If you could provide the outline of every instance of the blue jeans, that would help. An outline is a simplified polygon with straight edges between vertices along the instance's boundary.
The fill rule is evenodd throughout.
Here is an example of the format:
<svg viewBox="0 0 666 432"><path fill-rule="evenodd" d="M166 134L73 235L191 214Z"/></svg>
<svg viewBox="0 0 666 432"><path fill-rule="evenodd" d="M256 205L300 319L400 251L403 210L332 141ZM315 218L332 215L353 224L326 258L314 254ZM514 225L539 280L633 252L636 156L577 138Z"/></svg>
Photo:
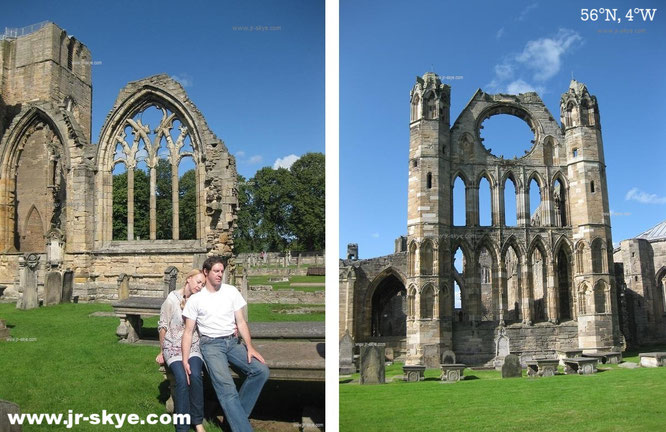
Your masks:
<svg viewBox="0 0 666 432"><path fill-rule="evenodd" d="M190 385L187 384L187 380L182 361L175 361L169 366L175 378L176 384L174 394L174 414L190 414L190 425L197 425L203 423L203 415L204 403L202 373L203 361L198 357L190 357L189 362L191 371L190 380ZM187 423L182 425L176 425L176 432L186 432L190 430L190 426Z"/></svg>
<svg viewBox="0 0 666 432"><path fill-rule="evenodd" d="M234 432L253 431L248 418L269 375L269 370L267 366L254 358L248 364L247 357L247 349L245 345L240 343L237 337L221 338L212 338L202 335L200 339L200 347L214 388L228 422ZM234 366L237 370L247 376L238 392L231 375L230 364Z"/></svg>

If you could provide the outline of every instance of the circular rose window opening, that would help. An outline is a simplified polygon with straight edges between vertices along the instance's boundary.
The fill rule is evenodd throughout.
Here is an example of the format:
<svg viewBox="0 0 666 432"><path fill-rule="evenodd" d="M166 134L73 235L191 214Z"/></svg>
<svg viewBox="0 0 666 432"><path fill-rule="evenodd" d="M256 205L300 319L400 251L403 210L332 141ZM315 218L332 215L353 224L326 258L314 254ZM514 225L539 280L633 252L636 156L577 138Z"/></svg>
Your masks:
<svg viewBox="0 0 666 432"><path fill-rule="evenodd" d="M535 135L526 121L513 115L507 114L497 114L486 119L482 122L479 132L482 144L492 155L506 159L520 158L526 155L532 148L534 144Z"/></svg>

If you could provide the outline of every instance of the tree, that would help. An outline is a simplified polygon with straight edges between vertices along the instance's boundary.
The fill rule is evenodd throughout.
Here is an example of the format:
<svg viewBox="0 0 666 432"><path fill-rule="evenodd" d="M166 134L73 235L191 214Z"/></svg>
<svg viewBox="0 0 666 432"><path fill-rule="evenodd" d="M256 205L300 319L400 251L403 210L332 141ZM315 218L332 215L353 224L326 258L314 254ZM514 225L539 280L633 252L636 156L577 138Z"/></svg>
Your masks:
<svg viewBox="0 0 666 432"><path fill-rule="evenodd" d="M172 198L172 170L170 162L165 159L159 159L156 169L156 239L172 239L172 227L173 223L172 218L173 211Z"/></svg>
<svg viewBox="0 0 666 432"><path fill-rule="evenodd" d="M196 199L196 173L195 169L190 169L183 174L179 180L179 238L184 240L191 239L196 239L196 214L197 210Z"/></svg>
<svg viewBox="0 0 666 432"><path fill-rule="evenodd" d="M311 251L323 250L325 246L325 159L322 153L307 153L295 162L290 170L294 178L294 193L293 210L290 221L291 230L297 239L296 249Z"/></svg>
<svg viewBox="0 0 666 432"><path fill-rule="evenodd" d="M308 153L295 162L289 170L283 168L275 169L265 167L258 171L253 178L247 181L240 175L238 188L239 206L234 234L235 253L246 252L298 250L322 250L325 245L325 159L322 153Z"/></svg>

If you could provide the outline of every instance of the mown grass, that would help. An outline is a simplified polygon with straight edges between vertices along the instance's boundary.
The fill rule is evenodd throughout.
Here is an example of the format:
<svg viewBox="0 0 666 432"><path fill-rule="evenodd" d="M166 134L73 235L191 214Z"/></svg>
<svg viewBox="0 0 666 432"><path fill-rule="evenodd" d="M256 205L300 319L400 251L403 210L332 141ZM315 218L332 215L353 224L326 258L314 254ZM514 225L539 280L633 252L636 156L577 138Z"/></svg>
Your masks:
<svg viewBox="0 0 666 432"><path fill-rule="evenodd" d="M166 384L154 360L158 350L156 346L128 345L119 343L115 331L120 320L114 316L90 317L93 312L112 312L112 306L104 304L64 304L25 311L16 309L14 304L0 304L0 318L5 319L13 341L0 341L0 398L17 403L23 413L67 413L70 409L76 413L89 414L102 412L136 414L143 418L152 413L159 415L165 413ZM249 319L253 321L294 321L300 319L323 320L323 314L309 315L285 315L272 312L276 305L253 305L249 309ZM173 426L155 425L123 425L122 431L174 431ZM111 426L81 424L70 430L83 431L118 430ZM48 430L53 431L65 430L63 426L24 426L23 432ZM156 326L157 316L144 320L145 327ZM220 430L209 423L207 430Z"/></svg>
<svg viewBox="0 0 666 432"><path fill-rule="evenodd" d="M269 281L270 278L276 278L280 276L268 275L260 275L256 276L249 276L249 285L271 285L274 290L287 289L293 289L299 291L324 291L325 286L291 286L292 283L316 283L318 284L325 283L325 276L289 276L289 282L277 282Z"/></svg>
<svg viewBox="0 0 666 432"><path fill-rule="evenodd" d="M622 431L663 430L666 423L666 368L624 369L602 365L599 373L590 376L562 375L546 378L531 378L501 379L499 371L465 369L466 379L454 384L440 383L437 369L426 370L426 380L418 383L390 380L401 373L402 364L396 363L386 369L388 384L361 386L357 384L358 374L354 375L355 383L341 377L339 418L341 431L400 431L404 430L433 431L567 431L571 430L598 431Z"/></svg>

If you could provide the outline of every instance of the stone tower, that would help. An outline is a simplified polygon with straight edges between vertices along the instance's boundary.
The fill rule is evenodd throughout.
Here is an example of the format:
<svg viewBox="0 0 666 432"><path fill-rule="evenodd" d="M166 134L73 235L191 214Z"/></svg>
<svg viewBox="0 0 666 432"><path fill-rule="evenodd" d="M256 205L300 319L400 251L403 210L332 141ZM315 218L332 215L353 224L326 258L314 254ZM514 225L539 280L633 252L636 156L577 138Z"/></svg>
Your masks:
<svg viewBox="0 0 666 432"><path fill-rule="evenodd" d="M615 281L612 275L612 244L608 195L599 110L596 97L590 95L585 85L572 79L568 92L562 95L560 105L561 115L568 166L568 178L571 197L575 197L575 205L569 206L573 240L577 244L574 280L579 307L578 313L579 343L581 348L590 350L603 349L613 345L613 334L618 325L612 321L617 319L615 295L610 294L615 291Z"/></svg>
<svg viewBox="0 0 666 432"><path fill-rule="evenodd" d="M436 366L442 351L452 349L463 362L478 363L488 358L495 334L506 325L512 352L559 349L571 346L591 352L615 348L619 342L614 281L609 268L612 256L609 212L602 143L597 102L582 84L573 81L561 102L562 125L557 123L537 94L533 92L516 95L488 94L478 90L451 127L450 122L450 87L443 84L433 72L418 78L411 92L406 289L407 295L406 362ZM511 115L525 121L534 135L524 156L510 159L495 155L484 146L480 131L485 120L496 115ZM479 189L484 179L488 182L492 220L489 226L481 226L479 211ZM453 192L458 178L465 188L465 221L456 225L453 216ZM509 208L505 199L509 182L514 184L516 208ZM540 203L533 211L530 206L530 187L538 188ZM516 212L516 225L507 223L507 212ZM464 259L454 267L454 256L460 249ZM461 307L455 306L456 289L460 293Z"/></svg>
<svg viewBox="0 0 666 432"><path fill-rule="evenodd" d="M440 263L438 249L448 247L447 228L451 223L452 216L448 203L451 197L450 170L447 156L450 145L450 86L443 84L434 73L426 73L423 78L417 77L417 81L411 92L408 206L408 228L407 247L409 254L407 273L408 316L407 321L407 349L413 351L425 345L437 346L450 346L451 324L439 312L441 308L441 281L447 278L446 271L451 265L447 254Z"/></svg>

